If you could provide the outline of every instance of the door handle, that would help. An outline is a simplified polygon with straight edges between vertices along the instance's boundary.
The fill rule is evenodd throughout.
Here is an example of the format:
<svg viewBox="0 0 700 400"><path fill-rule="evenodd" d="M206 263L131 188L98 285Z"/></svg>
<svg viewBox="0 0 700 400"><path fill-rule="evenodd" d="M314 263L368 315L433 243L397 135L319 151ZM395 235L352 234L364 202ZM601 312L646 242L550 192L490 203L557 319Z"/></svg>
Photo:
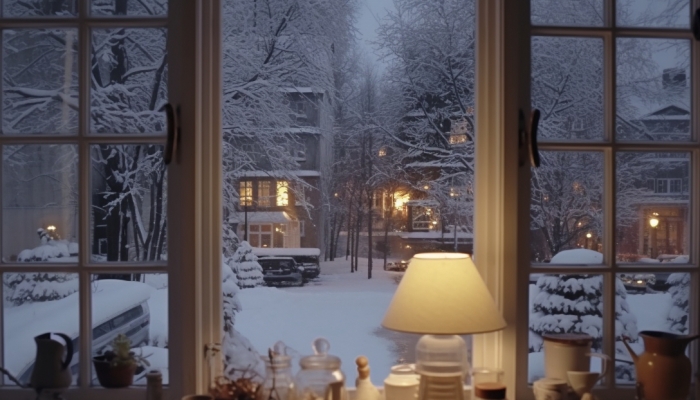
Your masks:
<svg viewBox="0 0 700 400"><path fill-rule="evenodd" d="M521 150L523 146L527 146L528 156L531 166L536 168L540 166L541 162L537 142L539 121L541 116L539 109L534 109L531 113L529 122L526 127L525 115L521 109L519 112L519 128L520 132L519 143ZM522 167L525 163L521 156L520 165Z"/></svg>
<svg viewBox="0 0 700 400"><path fill-rule="evenodd" d="M167 125L167 139L164 154L164 161L165 165L169 165L174 158L177 162L178 147L180 140L181 133L180 128L180 107L175 108L172 104L168 103L163 106L166 113Z"/></svg>
<svg viewBox="0 0 700 400"><path fill-rule="evenodd" d="M692 25L692 31L694 36L697 41L700 41L700 9L698 9L694 12L693 16Z"/></svg>

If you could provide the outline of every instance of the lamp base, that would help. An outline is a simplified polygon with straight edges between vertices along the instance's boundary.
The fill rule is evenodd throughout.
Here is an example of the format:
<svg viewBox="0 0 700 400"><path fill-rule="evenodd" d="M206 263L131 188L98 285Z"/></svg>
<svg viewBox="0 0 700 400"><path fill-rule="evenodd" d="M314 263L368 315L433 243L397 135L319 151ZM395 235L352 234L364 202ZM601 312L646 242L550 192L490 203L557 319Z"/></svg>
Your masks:
<svg viewBox="0 0 700 400"><path fill-rule="evenodd" d="M421 375L418 396L418 400L465 400L464 394L463 381L461 376L442 377Z"/></svg>

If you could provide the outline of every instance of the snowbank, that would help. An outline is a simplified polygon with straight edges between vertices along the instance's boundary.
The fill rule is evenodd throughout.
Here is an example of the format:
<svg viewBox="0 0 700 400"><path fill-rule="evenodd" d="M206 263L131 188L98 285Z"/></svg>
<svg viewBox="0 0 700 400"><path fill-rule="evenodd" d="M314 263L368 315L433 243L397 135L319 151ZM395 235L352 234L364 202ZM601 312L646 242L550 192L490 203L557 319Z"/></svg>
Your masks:
<svg viewBox="0 0 700 400"><path fill-rule="evenodd" d="M550 264L575 264L584 265L601 264L603 261L603 254L596 251L587 249L573 249L569 250L565 250L561 251L552 257Z"/></svg>

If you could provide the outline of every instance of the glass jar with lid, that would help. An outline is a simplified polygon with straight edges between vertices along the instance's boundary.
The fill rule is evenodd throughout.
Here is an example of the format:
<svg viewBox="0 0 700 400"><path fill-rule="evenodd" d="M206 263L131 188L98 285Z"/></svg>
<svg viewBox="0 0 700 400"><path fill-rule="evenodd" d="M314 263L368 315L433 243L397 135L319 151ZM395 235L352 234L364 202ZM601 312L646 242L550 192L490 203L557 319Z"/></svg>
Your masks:
<svg viewBox="0 0 700 400"><path fill-rule="evenodd" d="M256 400L295 400L295 385L291 370L291 357L286 354L286 347L282 341L275 343L273 348L268 350L268 356L261 357L265 363L266 369L265 379L256 396Z"/></svg>
<svg viewBox="0 0 700 400"><path fill-rule="evenodd" d="M296 386L297 400L347 400L348 396L345 386L345 377L341 369L341 359L327 353L331 346L326 339L320 338L313 342L314 355L303 357L300 361L301 369L296 377Z"/></svg>

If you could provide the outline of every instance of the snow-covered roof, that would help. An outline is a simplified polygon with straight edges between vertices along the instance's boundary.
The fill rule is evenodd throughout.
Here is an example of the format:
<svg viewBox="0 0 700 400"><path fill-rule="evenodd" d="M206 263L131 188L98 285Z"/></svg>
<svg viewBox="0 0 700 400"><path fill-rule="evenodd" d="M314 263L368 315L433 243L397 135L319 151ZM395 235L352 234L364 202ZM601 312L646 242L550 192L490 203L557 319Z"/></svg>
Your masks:
<svg viewBox="0 0 700 400"><path fill-rule="evenodd" d="M603 261L603 254L594 250L586 249L571 249L561 251L552 257L550 264L565 264L570 265L574 264L579 265L588 265L601 264Z"/></svg>
<svg viewBox="0 0 700 400"><path fill-rule="evenodd" d="M77 292L59 300L26 304L16 307L9 307L4 309L5 331L12 333L5 336L5 366L8 370L18 374L23 372L33 361L36 353L35 348L34 337L47 332L58 332L63 333L72 338L79 337L79 294ZM155 289L144 283L119 280L98 280L92 283L92 325L96 326L148 300Z"/></svg>
<svg viewBox="0 0 700 400"><path fill-rule="evenodd" d="M259 211L253 211L255 212L247 211L247 219L248 223L286 223L295 220L287 212L281 211L274 212L270 211L263 212ZM230 223L243 223L246 217L245 212L238 212L227 221Z"/></svg>
<svg viewBox="0 0 700 400"><path fill-rule="evenodd" d="M257 256L316 256L316 257L320 256L320 249L316 248L261 248L253 247L253 253Z"/></svg>
<svg viewBox="0 0 700 400"><path fill-rule="evenodd" d="M430 232L411 232L403 233L399 235L403 240L412 239L442 239L449 240L454 239L454 233L452 232L445 233L437 231L432 231ZM473 239L473 233L467 232L457 232L457 239Z"/></svg>
<svg viewBox="0 0 700 400"><path fill-rule="evenodd" d="M320 177L320 171L312 170L302 170L280 171L265 171L257 170L255 171L246 171L242 172L237 176L242 177L260 177L283 178L290 174L299 177Z"/></svg>

